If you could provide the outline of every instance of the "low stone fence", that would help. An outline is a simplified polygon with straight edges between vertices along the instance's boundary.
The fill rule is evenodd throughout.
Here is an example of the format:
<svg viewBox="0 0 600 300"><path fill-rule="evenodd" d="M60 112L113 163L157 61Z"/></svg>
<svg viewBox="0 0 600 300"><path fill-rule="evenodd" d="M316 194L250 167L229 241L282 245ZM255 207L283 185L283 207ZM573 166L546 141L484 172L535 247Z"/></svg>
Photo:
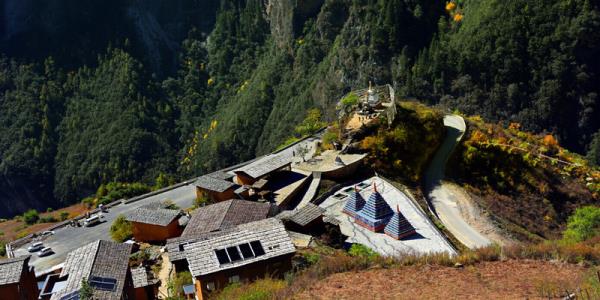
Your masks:
<svg viewBox="0 0 600 300"><path fill-rule="evenodd" d="M109 208L114 207L121 204L129 204L162 193L187 185L193 182L196 179L192 179L161 189L154 191L138 196L133 197L129 199L120 199L104 205L105 208ZM26 244L31 242L39 232L36 232L6 244L6 250L8 258L14 257L14 253L13 249L18 248ZM52 231L69 225L73 221L77 222L85 218L87 213L74 217L74 218L57 223L46 229L43 231ZM100 212L100 208L95 209L90 211L89 214L92 215Z"/></svg>

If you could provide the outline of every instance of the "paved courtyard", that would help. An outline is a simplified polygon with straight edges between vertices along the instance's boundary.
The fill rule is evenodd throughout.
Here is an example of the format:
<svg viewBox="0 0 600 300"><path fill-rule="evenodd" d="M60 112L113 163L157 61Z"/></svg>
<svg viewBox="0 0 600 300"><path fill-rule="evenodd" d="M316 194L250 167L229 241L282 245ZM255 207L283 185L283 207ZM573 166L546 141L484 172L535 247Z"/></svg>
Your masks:
<svg viewBox="0 0 600 300"><path fill-rule="evenodd" d="M352 192L353 186L345 187L325 200L320 206L327 210L326 215L334 217L339 221L342 234L348 236L347 242L362 244L385 256L396 256L404 254L422 254L447 252L453 255L457 253L454 249L420 209L402 192L378 177L373 177L356 185L361 189L360 193L366 201L373 191L372 183L375 182L377 189L388 204L395 212L398 206L401 212L416 230L417 234L402 240L396 240L382 233L374 233L356 224L352 218L342 212L347 199L347 193Z"/></svg>

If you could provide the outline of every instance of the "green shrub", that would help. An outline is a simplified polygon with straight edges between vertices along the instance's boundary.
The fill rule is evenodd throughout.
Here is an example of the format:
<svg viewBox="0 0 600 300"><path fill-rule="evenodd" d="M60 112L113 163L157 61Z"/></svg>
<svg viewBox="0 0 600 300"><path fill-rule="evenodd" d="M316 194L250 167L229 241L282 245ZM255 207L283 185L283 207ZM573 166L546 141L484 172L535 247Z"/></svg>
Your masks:
<svg viewBox="0 0 600 300"><path fill-rule="evenodd" d="M315 253L306 253L302 255L310 265L312 265L316 263L320 260L320 255Z"/></svg>
<svg viewBox="0 0 600 300"><path fill-rule="evenodd" d="M327 124L321 120L322 116L321 110L315 108L313 109L309 109L305 118L297 127L296 125L295 131L300 137L312 135Z"/></svg>
<svg viewBox="0 0 600 300"><path fill-rule="evenodd" d="M167 209L176 210L180 210L181 208L171 200L169 199L170 200L165 200L163 203L165 208Z"/></svg>
<svg viewBox="0 0 600 300"><path fill-rule="evenodd" d="M79 299L84 300L88 300L92 299L94 291L93 287L85 280L82 280L81 285L81 287L79 291Z"/></svg>
<svg viewBox="0 0 600 300"><path fill-rule="evenodd" d="M568 218L567 227L563 234L565 240L579 242L584 241L596 236L600 233L600 207L592 206L587 206L576 209L573 215Z"/></svg>
<svg viewBox="0 0 600 300"><path fill-rule="evenodd" d="M16 239L20 239L30 234L26 231L21 231L17 233L15 237Z"/></svg>
<svg viewBox="0 0 600 300"><path fill-rule="evenodd" d="M125 199L136 196L144 194L149 192L153 189L149 186L141 183L128 183L112 182L105 185L101 185L98 189L96 195L98 200L97 204L107 204L115 201L121 199Z"/></svg>
<svg viewBox="0 0 600 300"><path fill-rule="evenodd" d="M155 184L153 188L155 190L161 189L175 184L175 179L174 177L161 172L158 176L155 181Z"/></svg>
<svg viewBox="0 0 600 300"><path fill-rule="evenodd" d="M6 243L4 241L0 240L0 257L5 257L6 255L6 246L5 248Z"/></svg>
<svg viewBox="0 0 600 300"><path fill-rule="evenodd" d="M65 211L64 211L60 213L60 220L63 221L67 220L69 217L69 213Z"/></svg>
<svg viewBox="0 0 600 300"><path fill-rule="evenodd" d="M81 203L85 205L86 205L87 208L91 208L94 205L95 199L94 197L87 197L83 199L82 199Z"/></svg>
<svg viewBox="0 0 600 300"><path fill-rule="evenodd" d="M125 241L129 239L133 236L133 231L131 223L124 218L126 217L120 214L110 227L110 234L113 240L120 243Z"/></svg>
<svg viewBox="0 0 600 300"><path fill-rule="evenodd" d="M341 100L342 105L346 106L352 106L357 105L359 101L359 97L353 92L352 92L348 94Z"/></svg>
<svg viewBox="0 0 600 300"><path fill-rule="evenodd" d="M50 215L48 216L42 217L39 219L40 223L53 223L58 221L54 216Z"/></svg>
<svg viewBox="0 0 600 300"><path fill-rule="evenodd" d="M46 211L48 213L49 213L53 212L53 208L49 207L48 207Z"/></svg>
<svg viewBox="0 0 600 300"><path fill-rule="evenodd" d="M361 257L370 259L375 258L379 255L371 249L361 244L353 244L349 250L348 253L352 256L357 257Z"/></svg>
<svg viewBox="0 0 600 300"><path fill-rule="evenodd" d="M209 199L207 196L203 195L202 196L198 196L194 201L194 205L196 208L204 206L208 204L209 204Z"/></svg>
<svg viewBox="0 0 600 300"><path fill-rule="evenodd" d="M35 209L31 209L29 210L23 214L23 220L26 224L31 225L36 223L39 219L39 214Z"/></svg>
<svg viewBox="0 0 600 300"><path fill-rule="evenodd" d="M188 271L184 271L186 272L181 272L176 274L174 278L168 283L168 286L169 294L174 297L173 299L180 299L176 297L182 296L183 296L183 286L188 285L193 283L192 274Z"/></svg>

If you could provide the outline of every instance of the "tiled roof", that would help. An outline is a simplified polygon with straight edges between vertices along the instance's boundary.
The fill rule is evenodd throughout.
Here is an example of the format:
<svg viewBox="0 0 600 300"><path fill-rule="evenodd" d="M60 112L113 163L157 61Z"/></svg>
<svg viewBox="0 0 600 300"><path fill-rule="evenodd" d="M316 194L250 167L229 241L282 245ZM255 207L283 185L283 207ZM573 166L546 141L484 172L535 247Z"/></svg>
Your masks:
<svg viewBox="0 0 600 300"><path fill-rule="evenodd" d="M223 192L227 190L236 186L236 184L231 181L223 179L221 178L226 178L224 175L212 173L212 174L205 175L198 178L195 183L196 186L203 189L216 192ZM214 177L213 175L214 174L218 177ZM222 173L225 174L227 173Z"/></svg>
<svg viewBox="0 0 600 300"><path fill-rule="evenodd" d="M186 259L185 251L189 245L199 241L207 240L213 237L221 235L228 232L233 232L237 228L233 227L225 229L211 232L204 233L188 236L183 236L167 240L166 248L170 261L173 262Z"/></svg>
<svg viewBox="0 0 600 300"><path fill-rule="evenodd" d="M153 284L153 282L152 281L148 279L148 274L146 268L142 266L135 268L131 268L132 281L133 281L134 288L139 288L148 286Z"/></svg>
<svg viewBox="0 0 600 300"><path fill-rule="evenodd" d="M337 226L339 226L341 222L333 216L327 215L325 215L323 219L324 222L327 223Z"/></svg>
<svg viewBox="0 0 600 300"><path fill-rule="evenodd" d="M228 180L234 177L235 176L226 172L221 171L217 171L206 175L208 176L219 179L224 180Z"/></svg>
<svg viewBox="0 0 600 300"><path fill-rule="evenodd" d="M287 152L280 152L282 153L268 155L254 162L240 168L234 170L235 173L242 172L253 178L259 178L269 173L282 168L292 162L292 156Z"/></svg>
<svg viewBox="0 0 600 300"><path fill-rule="evenodd" d="M372 231L377 232L383 231L390 218L393 216L393 212L381 194L376 191L374 191L370 196L363 208L355 214L355 222L360 225Z"/></svg>
<svg viewBox="0 0 600 300"><path fill-rule="evenodd" d="M184 251L180 251L180 247L198 241L207 239L220 234L221 231L233 228L238 225L267 218L271 214L272 204L233 199L198 208L192 216L181 237L169 239L166 246L170 261L175 261L185 259Z"/></svg>
<svg viewBox="0 0 600 300"><path fill-rule="evenodd" d="M370 195L368 200L365 204L363 208L356 214L376 220L380 219L389 218L394 213L387 203L383 198L379 192L375 191Z"/></svg>
<svg viewBox="0 0 600 300"><path fill-rule="evenodd" d="M235 226L242 224L267 218L271 207L270 203L262 203L243 200L233 199L202 207L196 210L181 236L189 236L213 231Z"/></svg>
<svg viewBox="0 0 600 300"><path fill-rule="evenodd" d="M349 196L347 201L344 207L343 212L349 215L353 216L359 211L363 208L366 202L359 192L358 192L356 186L355 189L349 193Z"/></svg>
<svg viewBox="0 0 600 300"><path fill-rule="evenodd" d="M235 268L252 263L266 260L272 258L294 253L295 248L291 240L282 223L278 220L273 218L263 220L249 223L236 227L236 229L208 239L190 244L186 248L186 257L189 264L189 269L194 277L208 274L223 270ZM220 263L216 255L215 250L217 250L252 242L259 241L265 254L224 264Z"/></svg>
<svg viewBox="0 0 600 300"><path fill-rule="evenodd" d="M311 203L306 204L306 205L299 209L291 211L284 211L275 217L282 220L287 220L295 223L299 225L304 226L310 223L316 219L322 216L326 210L322 208Z"/></svg>
<svg viewBox="0 0 600 300"><path fill-rule="evenodd" d="M398 209L398 210L390 220L383 231L388 235L396 239L400 239L411 235L417 232L416 230Z"/></svg>
<svg viewBox="0 0 600 300"><path fill-rule="evenodd" d="M129 213L126 218L128 221L149 224L164 226L168 225L178 217L180 216L181 212L178 210L174 210L162 208L154 207L143 206L136 209Z"/></svg>
<svg viewBox="0 0 600 300"><path fill-rule="evenodd" d="M4 285L11 284L19 282L22 273L24 268L28 268L28 263L31 256L22 256L20 257L0 260L0 285Z"/></svg>
<svg viewBox="0 0 600 300"><path fill-rule="evenodd" d="M60 277L68 276L66 282L64 289L52 295L51 300L59 300L62 296L80 289L82 280L89 280L93 277L111 278L117 282L114 291L101 290L97 289L94 290L94 298L103 299L122 299L128 268L129 257L133 246L129 244L121 244L108 241L98 240L77 249L68 254L62 271Z"/></svg>

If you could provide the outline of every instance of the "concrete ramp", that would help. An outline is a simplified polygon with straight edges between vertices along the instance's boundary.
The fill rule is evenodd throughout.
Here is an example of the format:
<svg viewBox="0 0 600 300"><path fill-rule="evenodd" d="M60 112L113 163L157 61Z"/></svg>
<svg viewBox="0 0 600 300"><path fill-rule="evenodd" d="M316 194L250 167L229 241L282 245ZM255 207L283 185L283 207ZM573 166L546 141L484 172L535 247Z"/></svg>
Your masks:
<svg viewBox="0 0 600 300"><path fill-rule="evenodd" d="M304 196L298 205L297 208L301 208L305 206L307 204L315 197L321 178L321 172L313 172L312 175L312 180L308 189Z"/></svg>

